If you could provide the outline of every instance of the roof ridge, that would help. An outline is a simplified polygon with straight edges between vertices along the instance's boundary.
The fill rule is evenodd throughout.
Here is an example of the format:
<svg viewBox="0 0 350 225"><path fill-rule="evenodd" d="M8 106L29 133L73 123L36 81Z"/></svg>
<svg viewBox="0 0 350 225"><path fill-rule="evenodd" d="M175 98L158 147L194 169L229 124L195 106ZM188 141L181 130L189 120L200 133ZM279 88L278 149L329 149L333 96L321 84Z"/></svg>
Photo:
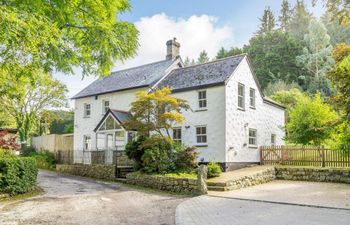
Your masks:
<svg viewBox="0 0 350 225"><path fill-rule="evenodd" d="M235 58L245 55L243 56L247 56L247 53L241 53L243 54L233 55L235 56L230 56L219 59L218 59L211 61L207 61L209 62L193 65L187 66L179 68L176 69L184 69L188 68L193 67L204 65L218 62L226 60L231 58Z"/></svg>
<svg viewBox="0 0 350 225"><path fill-rule="evenodd" d="M142 67L151 65L163 62L170 61L174 61L172 60L159 60L161 61L151 62L153 63L148 63L141 65L137 66L124 69L111 72L110 75L113 75L114 73L123 72L134 69ZM108 77L107 75L106 77Z"/></svg>

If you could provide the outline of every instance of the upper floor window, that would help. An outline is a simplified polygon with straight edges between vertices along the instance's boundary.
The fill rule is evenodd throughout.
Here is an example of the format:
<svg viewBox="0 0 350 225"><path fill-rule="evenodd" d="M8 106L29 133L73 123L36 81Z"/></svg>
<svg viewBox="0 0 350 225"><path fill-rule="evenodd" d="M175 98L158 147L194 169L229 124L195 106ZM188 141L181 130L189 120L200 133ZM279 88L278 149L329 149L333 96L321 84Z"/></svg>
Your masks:
<svg viewBox="0 0 350 225"><path fill-rule="evenodd" d="M203 91L198 91L198 98L199 108L206 108L207 106L206 90L201 90Z"/></svg>
<svg viewBox="0 0 350 225"><path fill-rule="evenodd" d="M207 143L207 131L206 126L197 126L196 129L196 140L198 144L203 144Z"/></svg>
<svg viewBox="0 0 350 225"><path fill-rule="evenodd" d="M271 134L271 145L276 145L276 134Z"/></svg>
<svg viewBox="0 0 350 225"><path fill-rule="evenodd" d="M173 128L173 140L178 143L181 143L182 136L182 132L181 127L177 127L179 128Z"/></svg>
<svg viewBox="0 0 350 225"><path fill-rule="evenodd" d="M86 104L88 103L84 104L84 117L90 117L91 113L91 104Z"/></svg>
<svg viewBox="0 0 350 225"><path fill-rule="evenodd" d="M243 109L245 109L245 86L243 84L239 83L238 86L238 108Z"/></svg>
<svg viewBox="0 0 350 225"><path fill-rule="evenodd" d="M249 145L252 146L257 146L257 130L255 129L249 129Z"/></svg>
<svg viewBox="0 0 350 225"><path fill-rule="evenodd" d="M110 102L107 100L103 100L103 107L102 105L103 109L103 114L105 114L108 110L110 107Z"/></svg>
<svg viewBox="0 0 350 225"><path fill-rule="evenodd" d="M255 89L251 88L250 89L250 107L255 108L256 104Z"/></svg>

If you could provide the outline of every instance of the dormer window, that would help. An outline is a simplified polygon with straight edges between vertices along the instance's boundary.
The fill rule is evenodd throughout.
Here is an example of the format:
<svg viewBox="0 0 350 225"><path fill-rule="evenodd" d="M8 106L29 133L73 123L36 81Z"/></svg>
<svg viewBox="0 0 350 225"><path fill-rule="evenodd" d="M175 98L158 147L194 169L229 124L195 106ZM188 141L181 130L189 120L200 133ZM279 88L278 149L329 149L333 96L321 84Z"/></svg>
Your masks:
<svg viewBox="0 0 350 225"><path fill-rule="evenodd" d="M207 101L206 94L206 90L200 90L202 91L198 91L198 106L200 109L208 107L207 106Z"/></svg>

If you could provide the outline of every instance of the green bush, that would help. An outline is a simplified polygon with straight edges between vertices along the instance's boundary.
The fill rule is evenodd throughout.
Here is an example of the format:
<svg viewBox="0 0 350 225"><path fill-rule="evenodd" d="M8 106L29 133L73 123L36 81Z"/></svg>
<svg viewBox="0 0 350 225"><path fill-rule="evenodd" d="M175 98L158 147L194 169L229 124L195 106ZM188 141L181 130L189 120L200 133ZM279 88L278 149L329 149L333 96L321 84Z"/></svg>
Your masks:
<svg viewBox="0 0 350 225"><path fill-rule="evenodd" d="M208 178L219 177L221 174L222 173L221 168L217 163L211 162L208 165L208 175L207 173Z"/></svg>
<svg viewBox="0 0 350 225"><path fill-rule="evenodd" d="M144 153L144 149L141 147L141 143L147 139L147 137L143 136L139 136L136 140L128 142L126 145L125 149L125 153L128 157L130 159L134 160L134 165L136 170L139 170L142 166L142 161L141 159Z"/></svg>
<svg viewBox="0 0 350 225"><path fill-rule="evenodd" d="M9 157L7 158L0 158L0 192L7 193L12 195L20 193L25 193L34 190L36 183L37 175L38 171L35 159L28 157Z"/></svg>
<svg viewBox="0 0 350 225"><path fill-rule="evenodd" d="M1 149L0 147L0 158L5 158L14 157L16 156L12 153L10 152L12 151L5 149Z"/></svg>
<svg viewBox="0 0 350 225"><path fill-rule="evenodd" d="M173 159L174 155L171 142L168 138L166 138L159 136L154 136L142 142L141 149L144 149L144 153L141 158L142 162L143 170L147 173L166 173L175 170L175 163Z"/></svg>
<svg viewBox="0 0 350 225"><path fill-rule="evenodd" d="M22 156L31 157L32 157L36 160L37 166L38 168L43 169L54 170L56 165L56 163L55 154L51 152L47 151L44 151L36 152L35 149L30 148L26 148L23 152L22 150Z"/></svg>
<svg viewBox="0 0 350 225"><path fill-rule="evenodd" d="M176 155L175 163L176 169L177 171L188 172L192 172L198 165L197 160L198 154L195 147L189 147L182 145L177 144L175 145Z"/></svg>

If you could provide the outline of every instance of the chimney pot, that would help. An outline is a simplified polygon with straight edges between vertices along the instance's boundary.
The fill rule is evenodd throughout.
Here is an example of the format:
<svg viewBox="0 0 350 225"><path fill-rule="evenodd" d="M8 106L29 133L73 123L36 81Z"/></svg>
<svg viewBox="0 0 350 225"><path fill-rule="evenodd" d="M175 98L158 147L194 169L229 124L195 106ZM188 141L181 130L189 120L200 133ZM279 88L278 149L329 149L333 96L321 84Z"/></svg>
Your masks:
<svg viewBox="0 0 350 225"><path fill-rule="evenodd" d="M175 36L172 40L168 40L166 43L167 47L167 53L166 58L167 60L171 60L179 56L179 53L180 43L177 42Z"/></svg>

